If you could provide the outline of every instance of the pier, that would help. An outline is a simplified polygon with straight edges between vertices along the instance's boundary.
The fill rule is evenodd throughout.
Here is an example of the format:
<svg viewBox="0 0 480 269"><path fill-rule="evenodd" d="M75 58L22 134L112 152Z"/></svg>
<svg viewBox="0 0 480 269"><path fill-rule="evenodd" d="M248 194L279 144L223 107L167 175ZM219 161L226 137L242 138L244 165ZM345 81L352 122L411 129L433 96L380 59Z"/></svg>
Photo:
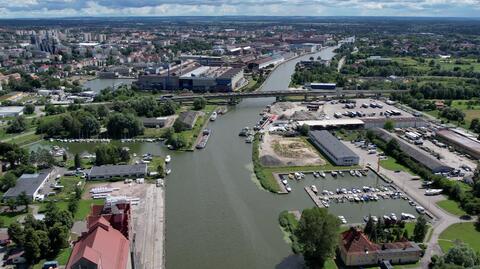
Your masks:
<svg viewBox="0 0 480 269"><path fill-rule="evenodd" d="M313 201L317 207L321 208L325 207L324 206L321 201L319 197L311 190L310 186L303 187L307 193Z"/></svg>

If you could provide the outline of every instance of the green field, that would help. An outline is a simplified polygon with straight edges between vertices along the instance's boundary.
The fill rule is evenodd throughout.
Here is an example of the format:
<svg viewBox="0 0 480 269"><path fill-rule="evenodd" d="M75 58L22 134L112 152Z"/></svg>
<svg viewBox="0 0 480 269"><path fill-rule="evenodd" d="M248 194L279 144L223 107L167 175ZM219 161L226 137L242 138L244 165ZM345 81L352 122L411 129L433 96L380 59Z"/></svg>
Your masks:
<svg viewBox="0 0 480 269"><path fill-rule="evenodd" d="M90 212L91 205L100 205L104 203L104 200L100 199L90 199L88 200L80 200L78 206L77 212L74 215L74 220L76 221L80 221L85 220L85 219L88 215ZM64 210L68 210L68 201L62 201L54 203L58 206L59 209ZM40 213L45 213L47 203L43 203L40 207L39 212Z"/></svg>
<svg viewBox="0 0 480 269"><path fill-rule="evenodd" d="M395 171L402 171L410 173L410 174L414 175L414 174L408 167L404 166L396 161L394 158L388 157L388 159L380 161L380 166L388 170Z"/></svg>
<svg viewBox="0 0 480 269"><path fill-rule="evenodd" d="M480 232L475 229L474 222L468 222L464 223L460 223L454 224L450 226L440 234L439 239L439 245L445 253L450 248L457 242L462 242L467 244L476 251L480 251Z"/></svg>
<svg viewBox="0 0 480 269"><path fill-rule="evenodd" d="M423 57L421 61L420 58L406 57L396 57L391 59L396 62L417 70L420 71L427 71L433 68L429 65L431 60L435 61L435 65L440 65L440 70L453 71L455 67L463 71L467 71L471 69L476 72L480 72L480 63L477 62L477 59L471 58L453 58L449 59L429 58L424 58Z"/></svg>
<svg viewBox="0 0 480 269"><path fill-rule="evenodd" d="M458 216L463 216L468 214L459 206L458 202L451 200L447 199L447 200L438 201L436 204L441 208L451 214Z"/></svg>

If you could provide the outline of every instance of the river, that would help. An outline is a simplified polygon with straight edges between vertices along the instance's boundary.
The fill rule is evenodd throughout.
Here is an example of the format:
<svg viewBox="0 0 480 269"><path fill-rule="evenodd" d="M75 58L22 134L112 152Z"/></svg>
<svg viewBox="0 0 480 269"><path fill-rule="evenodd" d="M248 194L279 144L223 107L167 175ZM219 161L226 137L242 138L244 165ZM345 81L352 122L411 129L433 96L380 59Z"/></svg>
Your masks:
<svg viewBox="0 0 480 269"><path fill-rule="evenodd" d="M292 185L293 191L290 195L279 195L270 193L261 189L253 173L253 166L251 161L252 147L237 135L242 127L255 125L259 117L259 112L274 100L274 98L246 99L209 125L212 135L206 149L193 152L171 152L156 143L126 144L132 152L141 153L168 154L172 155L171 167L173 172L167 179L166 188L166 269L194 268L198 269L251 268L303 268L302 258L293 255L278 225L278 214L284 210L299 210L315 206L302 188L314 179ZM260 90L287 90L296 63L313 55L308 55L286 62L276 68L265 82ZM338 208L331 206L332 212L360 219L366 208L359 213L357 208L340 203ZM93 150L94 144L65 144L71 153ZM367 212L377 213L389 211L382 202L378 202L376 207L373 202L366 207ZM327 48L312 56L328 59L333 56L333 48ZM396 211L411 212L404 203Z"/></svg>

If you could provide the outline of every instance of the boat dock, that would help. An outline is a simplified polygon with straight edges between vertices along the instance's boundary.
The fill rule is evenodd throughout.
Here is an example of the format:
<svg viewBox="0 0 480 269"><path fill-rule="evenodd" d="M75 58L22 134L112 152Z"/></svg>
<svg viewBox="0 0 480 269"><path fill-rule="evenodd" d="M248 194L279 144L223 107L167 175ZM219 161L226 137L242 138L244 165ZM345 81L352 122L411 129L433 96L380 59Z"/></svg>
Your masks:
<svg viewBox="0 0 480 269"><path fill-rule="evenodd" d="M321 208L325 207L324 206L318 196L313 192L309 186L304 187L304 188L307 193L313 201L317 207Z"/></svg>
<svg viewBox="0 0 480 269"><path fill-rule="evenodd" d="M273 173L273 176L277 182L278 185L280 189L281 190L276 193L281 194L288 194L288 190L287 192L285 185L282 182L282 180L280 176L281 175L277 173Z"/></svg>

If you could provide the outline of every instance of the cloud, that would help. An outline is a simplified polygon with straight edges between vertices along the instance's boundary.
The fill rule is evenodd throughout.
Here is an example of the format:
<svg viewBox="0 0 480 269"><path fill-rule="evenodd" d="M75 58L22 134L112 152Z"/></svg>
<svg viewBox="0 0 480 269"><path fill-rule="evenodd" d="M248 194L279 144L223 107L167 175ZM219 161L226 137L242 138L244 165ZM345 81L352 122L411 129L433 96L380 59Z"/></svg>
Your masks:
<svg viewBox="0 0 480 269"><path fill-rule="evenodd" d="M88 16L163 16L196 15L273 15L283 16L285 15L310 16L336 15L340 16L359 15L393 16L397 15L418 16L441 16L480 17L480 0L18 0L14 1L8 0L0 0L0 17L55 17Z"/></svg>

